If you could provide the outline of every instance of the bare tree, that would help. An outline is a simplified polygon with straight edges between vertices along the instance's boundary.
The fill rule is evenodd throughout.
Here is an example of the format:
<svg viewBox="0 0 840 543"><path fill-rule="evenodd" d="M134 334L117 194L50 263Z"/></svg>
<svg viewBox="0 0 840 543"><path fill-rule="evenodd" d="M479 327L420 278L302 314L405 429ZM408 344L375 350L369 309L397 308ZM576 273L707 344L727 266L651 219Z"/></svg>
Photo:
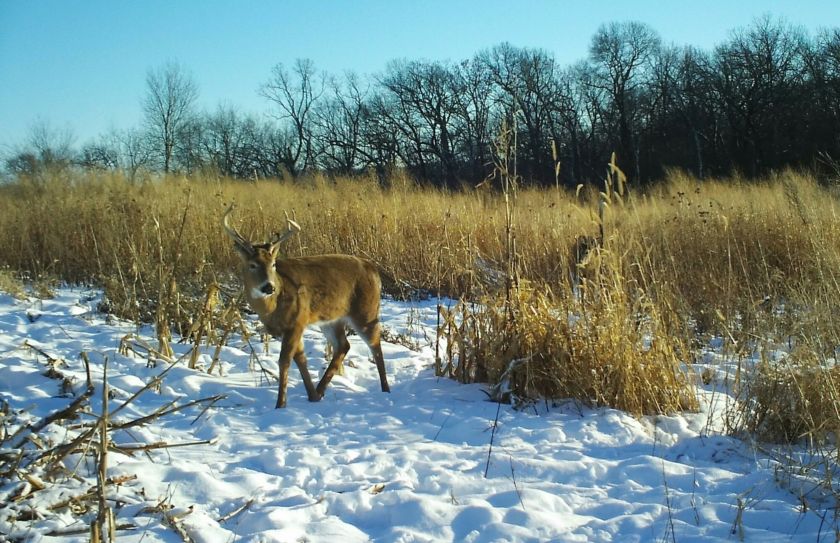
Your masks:
<svg viewBox="0 0 840 543"><path fill-rule="evenodd" d="M242 114L231 104L220 104L214 113L205 113L202 118L198 151L201 163L206 167L211 167L217 174L241 178L251 178L262 173L262 166L260 162L260 150L264 147L259 124L255 117Z"/></svg>
<svg viewBox="0 0 840 543"><path fill-rule="evenodd" d="M402 149L402 137L401 124L397 123L391 103L383 98L383 92L374 93L362 103L361 144L360 150L367 167L372 167L381 183L386 185L388 173L401 162L404 166L410 163L403 159Z"/></svg>
<svg viewBox="0 0 840 543"><path fill-rule="evenodd" d="M76 158L74 147L75 136L70 128L56 128L47 121L39 120L31 126L29 135L23 146L14 151L12 156L6 160L6 168L10 173L32 175L45 170L59 170L70 166Z"/></svg>
<svg viewBox="0 0 840 543"><path fill-rule="evenodd" d="M150 167L153 155L147 136L142 130L135 128L121 130L113 128L83 146L77 158L78 164L87 168L109 170L122 170L133 183L136 179L139 169Z"/></svg>
<svg viewBox="0 0 840 543"><path fill-rule="evenodd" d="M84 167L90 169L113 170L119 168L119 152L111 143L104 138L100 138L99 140L90 142L84 145L81 150L79 158L79 164Z"/></svg>
<svg viewBox="0 0 840 543"><path fill-rule="evenodd" d="M594 82L598 77L595 69L589 62L581 61L569 68L568 76L571 80L569 87L579 127L577 131L577 153L579 157L578 174L583 172L586 176L576 176L572 181L578 183L587 178L600 178L604 162L614 150L610 137L608 96L606 92Z"/></svg>
<svg viewBox="0 0 840 543"><path fill-rule="evenodd" d="M362 132L365 113L365 102L367 95L367 88L363 88L359 77L353 73L346 73L342 81L331 78L329 84L329 97L324 100L317 109L319 150L323 167L327 170L348 174L363 165L364 153L362 146Z"/></svg>
<svg viewBox="0 0 840 543"><path fill-rule="evenodd" d="M413 124L413 129L405 135L411 136L411 145L416 152L424 177L433 173L427 167L435 164L437 171L434 175L451 187L456 187L455 136L452 132L454 126L452 122L458 106L458 97L461 93L458 80L453 76L456 68L437 62L411 61L413 62L391 62L380 82L393 100L404 121Z"/></svg>
<svg viewBox="0 0 840 543"><path fill-rule="evenodd" d="M556 113L568 99L562 95L562 89L559 84L559 70L552 55L542 49L518 48L506 42L478 55L478 59L498 90L496 94L497 117L502 116L515 119L520 135L518 143L519 171L524 177L539 181L547 181L554 178L554 166L552 162L551 141L557 139Z"/></svg>
<svg viewBox="0 0 840 543"><path fill-rule="evenodd" d="M239 153L245 133L240 128L240 115L233 106L220 103L215 112L204 116L203 123L204 127L201 140L201 150L207 161L219 174L230 176L234 176Z"/></svg>
<svg viewBox="0 0 840 543"><path fill-rule="evenodd" d="M460 136L460 149L458 149L461 160L468 164L466 173L469 179L476 181L486 178L490 157L490 152L493 136L490 121L492 106L493 83L489 75L478 60L474 58L460 63L453 72L455 87L459 90L456 94L455 130Z"/></svg>
<svg viewBox="0 0 840 543"><path fill-rule="evenodd" d="M149 168L153 153L148 140L140 129L134 128L115 132L113 138L116 145L119 148L122 166L128 175L130 180L135 181L138 171L144 168Z"/></svg>
<svg viewBox="0 0 840 543"><path fill-rule="evenodd" d="M293 176L314 166L315 152L313 137L315 106L323 94L326 86L325 76L317 72L313 62L308 59L297 59L291 73L280 63L274 66L271 78L260 88L260 93L278 107L279 111L278 119L291 122L294 137L287 139L290 147L282 153L285 157L284 165Z"/></svg>
<svg viewBox="0 0 840 543"><path fill-rule="evenodd" d="M826 154L831 161L840 160L840 28L822 30L818 35L815 44L808 51L806 57L809 74L809 88L811 116L810 124L815 132L811 136L811 151Z"/></svg>
<svg viewBox="0 0 840 543"><path fill-rule="evenodd" d="M745 29L735 30L728 42L716 48L708 77L713 83L717 100L722 106L727 129L729 152L736 165L752 175L757 175L768 168L776 167L788 158L783 155L790 147L786 144L797 139L795 132L799 127L791 119L799 116L802 101L793 90L801 87L805 72L803 53L804 36L801 30L784 22L762 17Z"/></svg>
<svg viewBox="0 0 840 543"><path fill-rule="evenodd" d="M644 23L635 22L613 23L601 26L593 38L590 48L590 57L596 68L598 76L591 82L601 87L611 99L613 121L618 134L618 155L624 169L639 178L638 147L638 117L641 112L640 101L644 96L647 73L660 46L660 39L657 33Z"/></svg>
<svg viewBox="0 0 840 543"><path fill-rule="evenodd" d="M715 109L711 82L706 75L710 61L708 54L693 47L681 48L675 74L675 95L677 115L685 129L695 161L694 172L701 180L706 174L705 157L707 153L705 146L715 147L716 135Z"/></svg>
<svg viewBox="0 0 840 543"><path fill-rule="evenodd" d="M180 133L189 123L194 104L198 96L198 87L191 75L179 64L171 62L156 69L149 70L146 77L147 91L143 104L147 125L152 134L163 160L163 170L167 173L171 170L173 158Z"/></svg>

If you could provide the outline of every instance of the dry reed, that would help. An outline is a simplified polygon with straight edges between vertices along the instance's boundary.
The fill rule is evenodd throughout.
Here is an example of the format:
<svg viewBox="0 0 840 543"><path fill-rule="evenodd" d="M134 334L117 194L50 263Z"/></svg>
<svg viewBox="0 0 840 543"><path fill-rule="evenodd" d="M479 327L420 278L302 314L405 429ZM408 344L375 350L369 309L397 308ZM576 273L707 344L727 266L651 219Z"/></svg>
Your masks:
<svg viewBox="0 0 840 543"><path fill-rule="evenodd" d="M620 194L614 185L599 218L597 191L586 189L573 193L517 187L515 198L515 271L524 288L511 299L520 315L536 314L534 329L564 330L562 349L521 331L519 359L548 348L537 357L582 359L582 352L617 352L623 364L642 364L652 350L673 369L673 360L690 361L683 349L715 335L733 339L740 349L758 337L781 343L794 336L800 344L837 346L840 272L840 227L837 198L807 175L786 171L754 184L733 179L700 181L673 171L666 181L644 193ZM385 189L373 178L335 179L317 175L289 183L262 181L254 183L213 178L164 177L134 184L118 173L67 171L35 180L22 179L0 187L0 267L16 276L98 284L106 288L107 309L137 320L158 321L163 350L168 327L187 335L190 329L225 330L236 324L219 322L237 292L236 258L219 223L224 206L234 200L243 211L239 230L253 239L265 238L281 227L284 210L294 215L304 230L287 248L292 255L345 252L366 256L379 264L388 293L401 296L433 292L485 303L503 290L510 272L508 212L503 195L486 190L455 193L420 187L398 174ZM596 262L577 268L576 240L595 238L603 225L608 236ZM554 373L533 363L527 381L545 372L548 394L570 394ZM471 378L500 379L507 366L488 364ZM595 403L622 404L605 390L579 393ZM222 301L206 312L207 285L219 285ZM574 270L589 273L577 291L569 278ZM646 399L628 410L646 412L660 408ZM601 381L628 381L628 377L603 370ZM679 391L665 410L687 403ZM475 311L476 318L490 318L492 306L484 313ZM458 371L476 372L466 365Z"/></svg>

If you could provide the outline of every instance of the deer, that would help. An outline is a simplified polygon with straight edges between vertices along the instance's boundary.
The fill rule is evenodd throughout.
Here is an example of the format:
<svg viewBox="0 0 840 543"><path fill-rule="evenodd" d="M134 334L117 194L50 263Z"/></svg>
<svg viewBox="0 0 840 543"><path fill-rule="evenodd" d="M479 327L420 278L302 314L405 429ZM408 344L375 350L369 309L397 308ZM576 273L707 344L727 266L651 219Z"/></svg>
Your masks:
<svg viewBox="0 0 840 543"><path fill-rule="evenodd" d="M276 408L286 408L286 392L290 363L294 360L300 372L310 402L320 401L324 396L326 388L336 373L343 373L343 362L351 347L346 335L348 326L362 338L370 350L377 368L382 392L390 392L381 345L379 315L381 296L381 279L376 266L369 260L347 254L328 254L299 257L284 257L280 255L280 245L300 231L300 225L287 217L287 230L268 242L253 244L228 223L234 208L232 203L224 213L222 224L241 260L241 277L247 302L270 335L281 340L281 349L278 360L279 380ZM309 325L319 326L332 349L331 361L316 387L308 369L302 338L304 330Z"/></svg>

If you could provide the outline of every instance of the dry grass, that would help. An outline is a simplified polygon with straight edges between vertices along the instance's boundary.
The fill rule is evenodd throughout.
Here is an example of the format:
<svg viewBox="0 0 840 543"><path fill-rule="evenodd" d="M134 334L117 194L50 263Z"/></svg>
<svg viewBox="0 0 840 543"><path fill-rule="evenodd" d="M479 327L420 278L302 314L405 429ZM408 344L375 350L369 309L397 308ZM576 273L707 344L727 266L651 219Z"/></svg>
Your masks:
<svg viewBox="0 0 840 543"><path fill-rule="evenodd" d="M267 181L257 183L173 178L133 185L117 174L70 174L36 183L23 182L0 188L0 247L3 263L13 270L26 270L34 274L52 274L67 281L104 283L112 294L110 298L140 303L134 310L128 302L120 310L149 321L153 312L145 305L157 297L159 280L155 276L162 261L171 272L174 265L180 287L202 285L235 269L236 258L219 224L224 205L234 200L239 206L235 220L243 234L257 240L283 227L283 211L293 214L304 230L288 247L291 254L342 252L365 255L377 262L390 280L390 289L434 289L456 296L476 286L484 269L475 265L477 257L495 267L503 256L503 213L493 199L484 200L472 194L453 194L416 188L406 180L396 179L387 191L371 180L330 180L319 176L290 185ZM571 205L571 198L537 191L521 194L521 208L534 218L534 224L521 235L521 250L534 256L525 266L529 276L551 282L562 281L569 238L590 227L587 217Z"/></svg>
<svg viewBox="0 0 840 543"><path fill-rule="evenodd" d="M677 172L647 193L612 194L604 213L605 245L584 268L581 292L574 292L569 280L576 237L598 235L597 193L521 189L515 195L516 272L521 286L512 297L503 295L508 263L507 212L502 194L486 191L447 192L419 188L407 178L395 177L385 189L372 179L333 179L317 176L290 183L170 177L133 184L118 173L67 172L34 180L25 179L0 187L0 266L14 274L104 285L110 309L127 317L157 323L162 345L170 326L185 335L198 328L225 330L224 325L205 322L208 285L221 285L222 307L230 307L238 282L234 274L238 262L219 223L226 204L237 202L236 226L245 236L261 240L282 227L284 210L295 217L304 229L287 247L291 254L346 252L370 257L383 269L387 291L395 296L434 291L468 300L457 321L476 327L452 338L452 372L466 379L508 380L516 395L526 396L577 397L592 403L612 405L637 413L674 410L694 405L685 392L682 362L691 361L690 347L712 335L727 337L741 351L760 338L770 342L820 346L820 363L830 364L840 331L840 225L837 198L808 176L788 171L756 184L733 179L700 182ZM506 373L512 360L529 360ZM473 309L469 304L480 299L485 309Z"/></svg>
<svg viewBox="0 0 840 543"><path fill-rule="evenodd" d="M0 292L6 293L18 299L22 299L25 297L26 293L25 283L14 273L8 270L4 269L0 271Z"/></svg>
<svg viewBox="0 0 840 543"><path fill-rule="evenodd" d="M723 333L717 314L723 314L730 322L737 319L753 320L758 307L766 300L775 305L812 286L835 282L840 258L840 222L838 218L838 201L808 177L788 172L764 183L746 184L737 181L701 183L677 174L639 207L639 231L642 245L650 250L649 260L659 269L659 275L672 281L683 311L694 319L699 331ZM758 323L745 323L745 329ZM809 306L814 301L801 300Z"/></svg>
<svg viewBox="0 0 840 543"><path fill-rule="evenodd" d="M446 351L442 371L465 382L486 381L495 384L492 393L494 399L521 403L544 398L554 399L573 398L591 406L610 406L637 415L695 410L698 406L692 386L691 370L682 363L688 353L682 336L670 333L667 322L653 305L639 291L637 300L628 300L626 288L614 289L607 283L586 282L587 292L581 300L573 297L557 298L546 292L529 288L516 289L513 299L487 298L476 306L465 302L450 312L444 311L442 333L450 347ZM617 269L607 269L614 279L620 275Z"/></svg>
<svg viewBox="0 0 840 543"><path fill-rule="evenodd" d="M464 381L488 381L495 384L492 393L493 399L521 402L544 398L573 398L594 406L611 406L636 415L674 412L698 408L689 369L682 361L688 359L684 330L664 290L656 288L655 268L649 265L645 248L637 245L631 255L626 243L637 241L614 224L607 225L610 207L627 215L628 196L623 173L613 163L597 205L598 237L578 237L569 249L568 280L555 283L553 292L545 282L522 281L519 271L531 255L512 250L504 291L484 297L479 305L463 303L452 312L446 312L441 333L447 340L446 366L439 369ZM518 240L517 215L508 202L508 238ZM641 269L647 264L647 273L632 273Z"/></svg>
<svg viewBox="0 0 840 543"><path fill-rule="evenodd" d="M750 377L746 379L742 397L749 400L749 406L737 414L736 428L748 432L763 441L793 443L805 440L809 443L822 444L840 434L840 370L835 366L827 366L806 349L794 351L789 358L781 361L762 360Z"/></svg>

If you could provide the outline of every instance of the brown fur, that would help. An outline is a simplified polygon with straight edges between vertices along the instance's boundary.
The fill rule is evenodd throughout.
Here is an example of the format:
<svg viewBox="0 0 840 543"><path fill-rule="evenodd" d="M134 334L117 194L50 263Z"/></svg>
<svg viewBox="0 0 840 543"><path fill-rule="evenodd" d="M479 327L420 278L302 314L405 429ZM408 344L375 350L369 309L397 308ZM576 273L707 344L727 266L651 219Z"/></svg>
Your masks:
<svg viewBox="0 0 840 543"><path fill-rule="evenodd" d="M380 342L379 314L381 282L377 269L370 261L353 256L336 254L293 258L278 258L279 243L254 245L234 236L235 231L229 231L235 242L235 247L242 260L242 276L248 302L272 336L280 338L282 343L278 364L280 372L277 407L285 407L289 365L293 359L301 373L310 401L319 401L334 375L341 372L343 361L350 348L346 335L347 325L355 330L369 346L377 366L382 391L390 392ZM305 327L318 322L332 348L332 360L316 388L312 382L303 348L302 335ZM266 295L258 290L270 283L274 290Z"/></svg>

